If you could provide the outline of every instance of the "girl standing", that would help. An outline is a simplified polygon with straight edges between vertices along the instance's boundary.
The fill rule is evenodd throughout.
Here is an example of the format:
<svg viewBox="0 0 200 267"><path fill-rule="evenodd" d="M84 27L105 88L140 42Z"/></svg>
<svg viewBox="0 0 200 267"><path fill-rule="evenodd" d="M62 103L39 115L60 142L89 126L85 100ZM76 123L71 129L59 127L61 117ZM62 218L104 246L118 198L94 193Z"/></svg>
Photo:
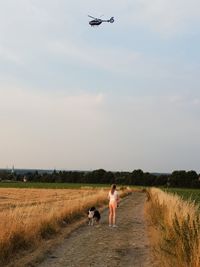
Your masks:
<svg viewBox="0 0 200 267"><path fill-rule="evenodd" d="M116 185L114 183L111 187L111 191L110 189L108 196L109 202L109 226L112 227L110 226L116 227L116 208L118 207L119 201L119 197L118 193L116 189Z"/></svg>

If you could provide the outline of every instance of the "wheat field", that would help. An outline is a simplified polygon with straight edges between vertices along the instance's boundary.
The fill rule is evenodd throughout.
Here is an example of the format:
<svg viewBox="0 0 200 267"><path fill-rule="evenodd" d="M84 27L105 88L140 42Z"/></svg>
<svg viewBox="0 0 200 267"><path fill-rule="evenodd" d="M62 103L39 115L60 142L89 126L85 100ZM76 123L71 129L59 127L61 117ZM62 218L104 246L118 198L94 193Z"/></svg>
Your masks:
<svg viewBox="0 0 200 267"><path fill-rule="evenodd" d="M89 207L94 205L97 206L106 202L107 198L108 190L100 189L22 189L11 189L1 188L0 193L0 261L4 262L14 253L20 249L26 249L35 245L38 245L41 239L49 238L48 236L57 232L64 222L66 224L77 218L84 215Z"/></svg>
<svg viewBox="0 0 200 267"><path fill-rule="evenodd" d="M148 213L152 224L155 228L154 245L156 257L161 261L162 266L193 267L200 267L200 219L199 206L194 203L196 202L187 201L183 200L180 196L164 192L159 189L154 188L147 191L149 203L148 204Z"/></svg>

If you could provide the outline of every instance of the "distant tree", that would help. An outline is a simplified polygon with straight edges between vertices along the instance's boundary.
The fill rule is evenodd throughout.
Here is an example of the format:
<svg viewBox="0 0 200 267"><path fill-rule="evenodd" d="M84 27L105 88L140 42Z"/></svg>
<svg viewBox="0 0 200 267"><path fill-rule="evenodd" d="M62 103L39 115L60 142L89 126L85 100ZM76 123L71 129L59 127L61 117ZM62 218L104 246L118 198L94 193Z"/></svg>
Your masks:
<svg viewBox="0 0 200 267"><path fill-rule="evenodd" d="M110 171L109 171L105 173L103 179L102 178L102 183L106 183L111 184L115 183L115 178L114 174Z"/></svg>
<svg viewBox="0 0 200 267"><path fill-rule="evenodd" d="M158 186L167 186L168 178L169 180L169 175L158 175L157 177L156 175L155 181L155 185Z"/></svg>
<svg viewBox="0 0 200 267"><path fill-rule="evenodd" d="M0 173L0 179L3 180L7 180L11 179L11 175L10 172L9 172L5 170L1 170Z"/></svg>
<svg viewBox="0 0 200 267"><path fill-rule="evenodd" d="M105 183L105 181L106 171L103 169L100 169L92 171L92 175L93 181L91 182L98 183Z"/></svg>
<svg viewBox="0 0 200 267"><path fill-rule="evenodd" d="M198 180L198 174L193 170L189 171L187 173L187 180L189 180L191 182L197 180Z"/></svg>
<svg viewBox="0 0 200 267"><path fill-rule="evenodd" d="M126 185L124 184L128 185L128 183L126 177L127 176L122 175L120 176L115 176L115 183L119 185Z"/></svg>
<svg viewBox="0 0 200 267"><path fill-rule="evenodd" d="M171 175L169 179L170 183L170 186L177 187L192 187L192 184L196 183L197 182L194 182L198 180L198 176L196 172L194 171L190 171L186 172L185 170L181 170L179 171L174 171Z"/></svg>
<svg viewBox="0 0 200 267"><path fill-rule="evenodd" d="M144 174L142 170L140 169L136 169L138 170L134 170L132 173L131 178L131 184L136 185L144 185Z"/></svg>
<svg viewBox="0 0 200 267"><path fill-rule="evenodd" d="M144 173L143 176L143 185L146 186L151 186L155 185L156 177L156 176L147 172L148 173Z"/></svg>
<svg viewBox="0 0 200 267"><path fill-rule="evenodd" d="M193 180L191 186L193 188L200 188L200 178L196 179L198 180Z"/></svg>

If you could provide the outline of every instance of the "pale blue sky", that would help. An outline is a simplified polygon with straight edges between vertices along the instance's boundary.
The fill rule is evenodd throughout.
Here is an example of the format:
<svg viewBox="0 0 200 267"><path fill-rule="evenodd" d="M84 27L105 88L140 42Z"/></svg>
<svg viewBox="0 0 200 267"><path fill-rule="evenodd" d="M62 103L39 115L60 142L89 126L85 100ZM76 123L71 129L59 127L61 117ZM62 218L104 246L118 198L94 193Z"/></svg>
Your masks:
<svg viewBox="0 0 200 267"><path fill-rule="evenodd" d="M48 0L5 0L0 2L0 121L1 125L0 140L0 167L5 168L13 165L17 168L48 168L84 170L102 168L109 170L132 170L138 168L148 171L168 172L179 169L200 171L199 162L200 143L199 139L200 133L200 36L200 2L196 0L154 0L94 1ZM89 24L88 14L105 18L115 17L115 24L105 23L94 29Z"/></svg>

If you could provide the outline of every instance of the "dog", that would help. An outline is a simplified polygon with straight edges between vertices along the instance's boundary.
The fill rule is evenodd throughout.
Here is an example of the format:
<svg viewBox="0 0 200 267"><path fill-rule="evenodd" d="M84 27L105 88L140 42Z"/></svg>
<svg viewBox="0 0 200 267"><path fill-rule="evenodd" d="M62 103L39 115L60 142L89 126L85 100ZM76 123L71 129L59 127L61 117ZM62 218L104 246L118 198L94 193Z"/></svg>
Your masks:
<svg viewBox="0 0 200 267"><path fill-rule="evenodd" d="M99 212L95 207L91 207L88 211L88 225L93 226L94 224L94 222L99 223L101 216Z"/></svg>

